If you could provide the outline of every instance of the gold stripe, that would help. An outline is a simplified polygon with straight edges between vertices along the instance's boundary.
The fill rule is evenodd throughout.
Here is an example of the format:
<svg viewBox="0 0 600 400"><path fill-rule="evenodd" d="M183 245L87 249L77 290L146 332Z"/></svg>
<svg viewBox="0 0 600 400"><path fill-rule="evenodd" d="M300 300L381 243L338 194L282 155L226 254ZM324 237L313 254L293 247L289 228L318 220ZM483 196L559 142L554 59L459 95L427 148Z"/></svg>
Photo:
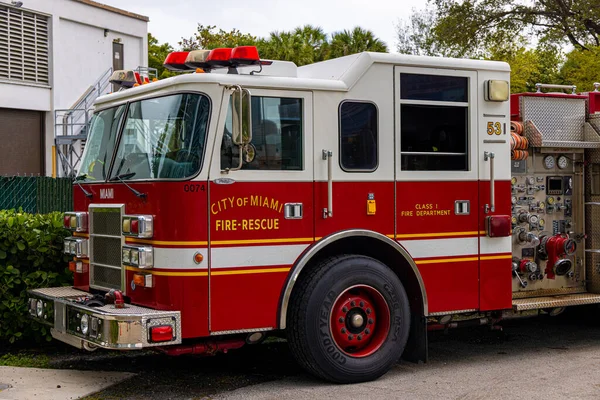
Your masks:
<svg viewBox="0 0 600 400"><path fill-rule="evenodd" d="M480 259L477 257L469 257L465 258L456 258L446 259L424 260L420 260L422 261L416 260L415 263L418 264L424 264L445 263L457 262L470 261L477 261Z"/></svg>
<svg viewBox="0 0 600 400"><path fill-rule="evenodd" d="M88 233L74 232L73 231L73 236L75 236L89 238L89 234Z"/></svg>
<svg viewBox="0 0 600 400"><path fill-rule="evenodd" d="M205 246L209 243L205 241L160 241L144 239L130 238L126 238L126 243L140 243L144 244L163 245L188 245L201 246Z"/></svg>
<svg viewBox="0 0 600 400"><path fill-rule="evenodd" d="M312 242L315 240L312 238L290 238L268 239L233 240L223 241L211 241L210 245L221 245L244 244L253 244L276 243L306 242ZM126 243L138 243L158 245L172 245L176 246L178 245L183 246L187 245L198 246L207 246L209 242L203 241L161 241L142 239L126 238Z"/></svg>
<svg viewBox="0 0 600 400"><path fill-rule="evenodd" d="M273 243L279 243L302 242L313 242L314 238L290 238L268 239L244 240L217 241L211 241L211 245L217 245L238 244L250 244Z"/></svg>
<svg viewBox="0 0 600 400"><path fill-rule="evenodd" d="M282 268L264 269L244 270L240 270L220 271L212 272L211 275L226 275L249 274L260 273L283 272L288 272L291 268L287 267L289 268Z"/></svg>
<svg viewBox="0 0 600 400"><path fill-rule="evenodd" d="M480 231L469 231L467 232L450 232L434 233L412 234L401 234L397 235L397 239L406 238L411 238L430 237L434 237L457 236L465 236L478 235Z"/></svg>
<svg viewBox="0 0 600 400"><path fill-rule="evenodd" d="M259 269L240 270L220 271L216 271L211 273L212 276L227 275L234 275L251 274L264 273L287 272L292 268L287 267L285 268ZM171 272L163 271L143 270L138 268L132 267L125 267L128 271L149 273L153 275L162 276L208 276L208 271L198 272Z"/></svg>
<svg viewBox="0 0 600 400"><path fill-rule="evenodd" d="M512 255L498 255L496 256L486 256L479 258L483 261L484 260L488 260L505 259L512 259Z"/></svg>

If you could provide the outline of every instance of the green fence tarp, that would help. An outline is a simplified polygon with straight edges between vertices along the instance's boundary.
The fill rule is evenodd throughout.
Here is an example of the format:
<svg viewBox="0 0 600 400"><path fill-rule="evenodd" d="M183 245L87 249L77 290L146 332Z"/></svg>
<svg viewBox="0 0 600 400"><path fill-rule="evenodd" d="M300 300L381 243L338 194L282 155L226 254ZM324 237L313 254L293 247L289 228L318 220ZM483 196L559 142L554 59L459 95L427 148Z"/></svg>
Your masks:
<svg viewBox="0 0 600 400"><path fill-rule="evenodd" d="M24 177L14 176L12 177L0 177L0 209L17 209L22 208L24 212L33 213L46 213L54 211L69 211L73 209L72 192L72 178L32 177Z"/></svg>

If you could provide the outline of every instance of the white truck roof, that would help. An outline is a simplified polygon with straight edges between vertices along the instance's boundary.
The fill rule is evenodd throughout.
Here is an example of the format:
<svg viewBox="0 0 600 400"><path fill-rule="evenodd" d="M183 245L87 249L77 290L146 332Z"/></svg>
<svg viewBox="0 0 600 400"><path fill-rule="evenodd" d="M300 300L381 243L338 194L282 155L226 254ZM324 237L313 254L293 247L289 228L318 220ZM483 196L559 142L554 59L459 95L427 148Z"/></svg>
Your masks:
<svg viewBox="0 0 600 400"><path fill-rule="evenodd" d="M226 68L210 73L184 73L180 75L137 87L99 97L96 102L97 106L103 107L112 102L122 102L132 96L138 97L173 86L184 86L189 90L188 86L200 83L206 83L280 89L348 91L368 70L375 63L407 66L464 70L510 71L509 65L504 62L406 55L385 53L364 52L299 67L292 63L283 61L275 61L270 65L264 66L262 72L253 75L249 72L259 70L257 66L239 68L239 74L226 74Z"/></svg>

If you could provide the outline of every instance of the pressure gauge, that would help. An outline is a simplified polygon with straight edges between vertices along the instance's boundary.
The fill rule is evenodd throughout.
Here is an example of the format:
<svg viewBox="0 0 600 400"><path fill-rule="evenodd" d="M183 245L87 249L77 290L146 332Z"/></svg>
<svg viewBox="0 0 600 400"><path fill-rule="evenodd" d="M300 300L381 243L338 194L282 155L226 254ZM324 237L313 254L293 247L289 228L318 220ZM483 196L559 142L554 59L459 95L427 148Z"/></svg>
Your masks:
<svg viewBox="0 0 600 400"><path fill-rule="evenodd" d="M568 159L566 156L562 155L557 159L557 165L560 169L564 169L567 168L568 164Z"/></svg>
<svg viewBox="0 0 600 400"><path fill-rule="evenodd" d="M516 177L512 177L511 179L511 183L513 186L517 184L517 179Z"/></svg>
<svg viewBox="0 0 600 400"><path fill-rule="evenodd" d="M535 185L535 177L527 177L527 184L531 186Z"/></svg>
<svg viewBox="0 0 600 400"><path fill-rule="evenodd" d="M538 205L538 207L540 210L544 210L546 206L545 202L541 201L540 201Z"/></svg>
<svg viewBox="0 0 600 400"><path fill-rule="evenodd" d="M518 222L518 221L516 216L512 216L511 220L512 224L516 225Z"/></svg>
<svg viewBox="0 0 600 400"><path fill-rule="evenodd" d="M551 155L549 155L544 158L544 165L546 169L553 169L555 166L555 160L553 156Z"/></svg>
<svg viewBox="0 0 600 400"><path fill-rule="evenodd" d="M547 198L547 202L549 205L553 205L555 201L554 197L549 197Z"/></svg>
<svg viewBox="0 0 600 400"><path fill-rule="evenodd" d="M530 224L536 225L539 221L539 217L536 215L531 215L529 219Z"/></svg>
<svg viewBox="0 0 600 400"><path fill-rule="evenodd" d="M539 227L544 227L545 225L545 221L544 219L540 219L538 223Z"/></svg>
<svg viewBox="0 0 600 400"><path fill-rule="evenodd" d="M517 204L517 200L518 201L516 196L512 196L511 199L511 201L513 205Z"/></svg>

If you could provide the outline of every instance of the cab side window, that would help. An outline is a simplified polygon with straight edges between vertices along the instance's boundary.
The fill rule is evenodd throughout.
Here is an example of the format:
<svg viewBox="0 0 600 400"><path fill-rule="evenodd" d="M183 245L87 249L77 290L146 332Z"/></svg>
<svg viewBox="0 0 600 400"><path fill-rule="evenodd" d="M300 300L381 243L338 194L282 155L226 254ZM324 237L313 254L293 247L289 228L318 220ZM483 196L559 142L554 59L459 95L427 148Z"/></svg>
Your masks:
<svg viewBox="0 0 600 400"><path fill-rule="evenodd" d="M378 127L377 123L378 115L376 106L372 103L352 101L344 101L339 108L340 130L340 165L342 169L349 172L356 171L373 171L377 168L378 162Z"/></svg>
<svg viewBox="0 0 600 400"><path fill-rule="evenodd" d="M468 161L469 97L468 89L469 81L467 77L401 73L400 81L401 170L409 171L423 170L434 171L469 171Z"/></svg>
<svg viewBox="0 0 600 400"><path fill-rule="evenodd" d="M303 104L302 99L294 98L286 98L253 96L251 100L252 114L252 141L243 152L242 156L243 160L242 170L303 170ZM221 148L221 169L237 167L239 163L239 147L233 143L231 134L232 130L232 111L230 102Z"/></svg>

